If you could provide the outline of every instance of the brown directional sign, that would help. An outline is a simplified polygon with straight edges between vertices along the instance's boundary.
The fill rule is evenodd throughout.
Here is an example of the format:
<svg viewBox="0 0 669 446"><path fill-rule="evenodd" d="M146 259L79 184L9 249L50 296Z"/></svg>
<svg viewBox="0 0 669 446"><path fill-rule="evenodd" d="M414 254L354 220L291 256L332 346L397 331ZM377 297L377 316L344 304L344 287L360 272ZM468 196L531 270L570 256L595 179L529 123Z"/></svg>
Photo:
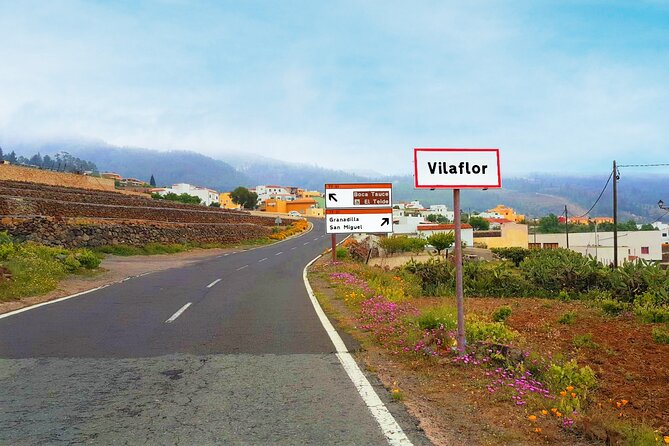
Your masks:
<svg viewBox="0 0 669 446"><path fill-rule="evenodd" d="M353 192L353 202L354 206L362 206L366 205L381 206L390 206L390 192L386 190L387 191L360 190L357 190Z"/></svg>

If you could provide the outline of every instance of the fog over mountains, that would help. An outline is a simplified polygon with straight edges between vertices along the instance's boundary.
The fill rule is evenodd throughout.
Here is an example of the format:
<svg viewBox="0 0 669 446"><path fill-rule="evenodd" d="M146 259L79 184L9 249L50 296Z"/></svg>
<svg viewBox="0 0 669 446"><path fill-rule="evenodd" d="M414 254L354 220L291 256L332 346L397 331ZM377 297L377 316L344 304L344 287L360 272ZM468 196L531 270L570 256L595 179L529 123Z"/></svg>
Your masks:
<svg viewBox="0 0 669 446"><path fill-rule="evenodd" d="M2 145L6 153L14 149L18 155L30 156L38 152L44 155L63 151L95 163L100 170L117 172L124 176L148 181L152 174L159 185L169 185L180 181L209 187L222 191L231 190L240 185L252 187L258 184L280 184L322 190L324 183L345 182L390 181L394 184L394 201L420 200L423 205L442 204L452 205L452 193L446 190L414 190L412 175L400 176L382 176L373 172L375 165L356 173L329 169L317 165L293 163L266 157L242 154L223 154L216 159L191 151L160 151L138 148L118 147L103 143L59 142L55 143ZM571 215L580 215L586 212L597 199L608 178L608 174L588 176L532 174L524 177L503 177L503 188L499 190L465 190L462 194L463 210L481 211L503 203L531 217L540 216L550 213L561 214L566 203ZM650 175L645 172L622 170L619 185L619 210L621 220L633 218L641 222L651 222L664 216L662 222L669 222L669 217L657 205L658 199L669 203L669 169L654 169ZM590 216L610 216L612 212L612 193L610 184Z"/></svg>

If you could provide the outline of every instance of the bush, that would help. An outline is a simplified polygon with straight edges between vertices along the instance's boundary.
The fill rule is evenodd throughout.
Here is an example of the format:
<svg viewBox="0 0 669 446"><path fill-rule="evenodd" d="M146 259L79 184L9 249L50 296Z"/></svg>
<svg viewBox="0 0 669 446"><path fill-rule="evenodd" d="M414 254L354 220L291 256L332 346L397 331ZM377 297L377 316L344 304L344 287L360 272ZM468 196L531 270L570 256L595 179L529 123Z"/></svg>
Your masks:
<svg viewBox="0 0 669 446"><path fill-rule="evenodd" d="M454 288L455 276L455 269L452 263L440 259L432 258L425 262L418 262L412 261L403 266L402 270L416 276L425 295L434 296L446 294L450 294Z"/></svg>
<svg viewBox="0 0 669 446"><path fill-rule="evenodd" d="M424 248L427 242L423 239L417 238L410 238L406 236L389 236L391 237L386 237L379 240L379 245L386 253L391 255L396 253L407 252L421 252Z"/></svg>
<svg viewBox="0 0 669 446"><path fill-rule="evenodd" d="M510 247L506 248L492 248L491 251L498 256L502 258L511 260L517 268L525 258L530 255L532 251L528 249L519 247Z"/></svg>
<svg viewBox="0 0 669 446"><path fill-rule="evenodd" d="M576 360L572 360L563 364L551 364L547 371L543 373L544 379L552 390L556 391L560 391L569 386L573 386L583 390L588 390L594 388L597 383L596 375L591 368L587 366L579 368Z"/></svg>
<svg viewBox="0 0 669 446"><path fill-rule="evenodd" d="M463 277L465 293L472 296L509 297L524 297L537 294L537 290L515 269L508 262L494 262L496 263L472 261L473 262L465 262L463 266Z"/></svg>
<svg viewBox="0 0 669 446"><path fill-rule="evenodd" d="M336 258L341 260L346 259L350 257L350 253L349 252L346 248L340 246L336 248Z"/></svg>
<svg viewBox="0 0 669 446"><path fill-rule="evenodd" d="M415 320L418 326L422 329L437 329L442 327L446 330L453 330L457 328L457 313L455 308L448 306L441 306L430 308L422 312Z"/></svg>
<svg viewBox="0 0 669 446"><path fill-rule="evenodd" d="M576 313L574 312L567 312L562 315L558 320L559 323L566 325L571 325L575 322L576 318Z"/></svg>
<svg viewBox="0 0 669 446"><path fill-rule="evenodd" d="M597 286L606 275L606 269L598 262L590 257L585 257L573 251L565 249L535 250L521 262L520 268L536 286L547 291L556 293L564 290L578 293L585 292Z"/></svg>
<svg viewBox="0 0 669 446"><path fill-rule="evenodd" d="M665 328L661 327L655 327L652 331L652 336L654 341L659 344L669 344L669 330Z"/></svg>
<svg viewBox="0 0 669 446"><path fill-rule="evenodd" d="M660 323L669 322L669 307L660 308L645 306L635 306L634 312L641 321L645 323Z"/></svg>
<svg viewBox="0 0 669 446"><path fill-rule="evenodd" d="M465 325L465 330L468 343L483 342L501 344L507 344L518 336L512 331L502 322L488 322L480 320L475 316L471 316Z"/></svg>
<svg viewBox="0 0 669 446"><path fill-rule="evenodd" d="M492 318L494 322L505 322L510 316L512 312L512 310L510 306L504 306L500 307L492 313Z"/></svg>
<svg viewBox="0 0 669 446"><path fill-rule="evenodd" d="M626 304L613 300L605 300L600 303L603 312L607 315L612 316L616 316L620 314L628 308Z"/></svg>
<svg viewBox="0 0 669 446"><path fill-rule="evenodd" d="M667 290L669 287L669 270L664 270L654 263L640 260L635 262L626 262L621 266L616 269L610 271L608 275L608 287L614 297L618 300L626 302L633 302L637 297L642 295L647 292L662 293L662 299L665 303L669 303L669 296Z"/></svg>
<svg viewBox="0 0 669 446"><path fill-rule="evenodd" d="M81 266L87 269L93 269L98 268L101 262L101 259L95 255L92 251L85 249L77 251L76 257Z"/></svg>
<svg viewBox="0 0 669 446"><path fill-rule="evenodd" d="M572 342L575 347L580 348L590 348L594 349L599 348L599 345L593 341L593 337L592 333L586 333L588 334L574 336Z"/></svg>

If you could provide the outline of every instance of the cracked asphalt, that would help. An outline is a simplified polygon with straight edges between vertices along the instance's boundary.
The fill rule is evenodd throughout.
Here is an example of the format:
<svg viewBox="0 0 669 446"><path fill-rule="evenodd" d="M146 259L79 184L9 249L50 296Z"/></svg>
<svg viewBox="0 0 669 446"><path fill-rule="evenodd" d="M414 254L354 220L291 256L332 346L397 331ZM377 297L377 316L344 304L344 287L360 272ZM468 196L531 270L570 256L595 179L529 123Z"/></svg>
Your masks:
<svg viewBox="0 0 669 446"><path fill-rule="evenodd" d="M183 267L135 278L89 294L0 319L0 444L25 445L63 444L148 445L211 444L246 445L388 445L384 435L336 357L333 346L312 307L302 281L302 267L329 245L322 223L316 221L314 231L279 244L211 259ZM374 377L367 377L414 445L430 444L400 403L394 402ZM192 304L170 323L165 322L187 303ZM359 348L351 339L341 334L350 351Z"/></svg>

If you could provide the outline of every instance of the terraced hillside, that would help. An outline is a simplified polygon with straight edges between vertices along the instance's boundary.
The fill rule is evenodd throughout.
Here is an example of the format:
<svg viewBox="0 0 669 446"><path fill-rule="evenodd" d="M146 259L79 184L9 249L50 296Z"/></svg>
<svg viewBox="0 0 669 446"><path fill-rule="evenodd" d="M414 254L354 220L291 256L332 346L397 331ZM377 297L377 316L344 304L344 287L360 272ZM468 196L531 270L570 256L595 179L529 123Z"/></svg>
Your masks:
<svg viewBox="0 0 669 446"><path fill-rule="evenodd" d="M207 243L235 243L244 240L265 237L271 232L270 227L274 225L273 218L252 215L242 211L236 211L170 202L112 192L52 186L33 183L10 181L0 181L0 230L8 230L13 236L46 244L72 247L81 246L97 246L109 244L128 244L138 246L153 242L168 243L180 242Z"/></svg>

